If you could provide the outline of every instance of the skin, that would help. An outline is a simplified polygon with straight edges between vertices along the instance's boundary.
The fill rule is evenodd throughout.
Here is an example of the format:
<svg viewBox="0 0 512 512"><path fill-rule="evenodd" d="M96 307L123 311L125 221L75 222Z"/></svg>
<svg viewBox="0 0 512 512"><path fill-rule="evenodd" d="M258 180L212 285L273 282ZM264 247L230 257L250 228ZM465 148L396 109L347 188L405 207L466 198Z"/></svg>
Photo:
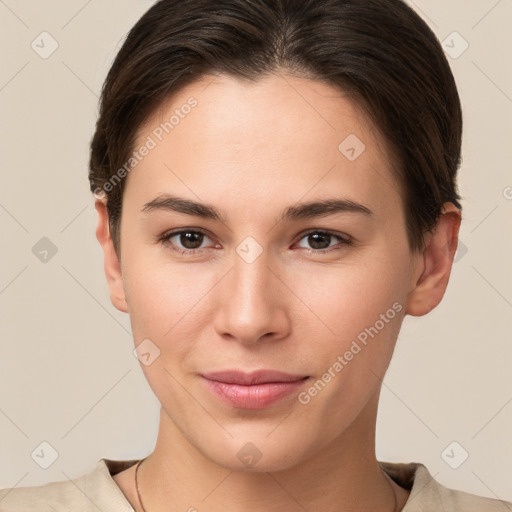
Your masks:
<svg viewBox="0 0 512 512"><path fill-rule="evenodd" d="M441 301L447 285L456 248L461 213L448 202L434 230L425 236L425 249L412 253L408 246L401 188L391 171L393 165L384 140L356 104L328 84L277 73L248 84L223 75L192 83L164 103L138 131L137 149L152 131L193 95L199 103L127 176L121 223L121 258L116 255L109 232L105 199L97 199L98 225L96 234L104 252L104 266L113 305L130 316L135 345L148 338L161 353L150 365L140 365L161 406L160 425L155 449L139 468L139 485L146 512L191 509L215 511L393 511L395 497L401 510L409 494L380 471L375 455L375 427L381 382L390 361L404 315L425 315ZM395 303L403 307L325 387L304 406L294 394L263 410L242 410L222 402L207 389L199 374L226 369L274 369L311 377L300 391L308 390L350 347L359 334L377 322ZM370 208L372 215L347 211L311 219L278 220L283 210L296 203L337 198L349 199ZM170 211L141 212L144 205L164 192L219 208L223 222ZM205 231L193 254L179 254L186 243L178 234L165 243L158 238L178 228ZM134 488L134 466L113 477L136 511L142 510ZM365 151L352 162L337 147L351 133L364 143ZM235 250L250 235L263 250L256 260L248 264ZM246 467L236 454L250 441L263 456L254 466ZM330 230L354 241L348 246L335 236L321 238L319 247L305 232Z"/></svg>

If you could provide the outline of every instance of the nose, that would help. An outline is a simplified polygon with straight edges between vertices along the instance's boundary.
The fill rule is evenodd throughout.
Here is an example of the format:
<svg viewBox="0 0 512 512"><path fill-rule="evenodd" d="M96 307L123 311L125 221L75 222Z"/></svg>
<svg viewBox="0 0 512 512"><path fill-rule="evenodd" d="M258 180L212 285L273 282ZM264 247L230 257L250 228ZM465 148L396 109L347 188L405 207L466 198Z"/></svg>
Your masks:
<svg viewBox="0 0 512 512"><path fill-rule="evenodd" d="M287 313L287 296L290 301L290 292L281 281L264 251L256 260L250 263L246 261L235 252L232 268L222 281L216 297L216 310L214 326L217 333L225 339L229 339L248 345L265 340L276 340L287 336L290 330L290 319Z"/></svg>

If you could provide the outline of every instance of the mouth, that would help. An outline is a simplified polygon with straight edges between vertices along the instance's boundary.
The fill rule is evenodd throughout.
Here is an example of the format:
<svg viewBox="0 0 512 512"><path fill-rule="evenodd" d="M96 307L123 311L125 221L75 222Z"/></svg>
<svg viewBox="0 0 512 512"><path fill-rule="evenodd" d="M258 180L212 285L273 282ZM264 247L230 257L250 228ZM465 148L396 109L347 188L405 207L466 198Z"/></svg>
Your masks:
<svg viewBox="0 0 512 512"><path fill-rule="evenodd" d="M282 400L301 387L311 377L302 375L295 375L273 370L259 370L247 373L237 370L227 370L227 371L207 373L201 375L205 382L207 388L220 400L236 408L249 409L263 409Z"/></svg>

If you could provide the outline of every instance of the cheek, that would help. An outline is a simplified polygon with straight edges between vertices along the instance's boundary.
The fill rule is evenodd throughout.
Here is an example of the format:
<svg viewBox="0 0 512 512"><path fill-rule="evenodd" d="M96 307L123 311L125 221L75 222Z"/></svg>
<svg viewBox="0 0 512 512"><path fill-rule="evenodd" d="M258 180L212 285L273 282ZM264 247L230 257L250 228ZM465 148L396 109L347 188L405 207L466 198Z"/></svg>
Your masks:
<svg viewBox="0 0 512 512"><path fill-rule="evenodd" d="M197 279L182 267L178 269L165 266L134 265L126 277L128 283L131 326L135 345L144 349L139 354L142 369L149 384L155 394L168 410L180 410L180 405L186 398L180 385L181 380L180 375L191 366L190 361L194 359L198 347L194 342L199 338L200 326L199 322L205 322L205 316L201 310L201 298L205 295ZM149 364L145 363L142 354L149 352ZM130 276L138 276L131 280Z"/></svg>
<svg viewBox="0 0 512 512"><path fill-rule="evenodd" d="M315 274L314 286L299 286L297 293L320 320L308 312L304 312L315 322L310 325L308 335L301 346L303 354L307 354L317 377L321 381L312 391L318 407L329 409L334 406L356 407L377 388L389 364L404 314L408 278L405 270L408 264L407 252L394 254L376 251L374 256L365 258L365 264L344 265L336 269L319 269ZM304 283L300 276L296 274L294 283ZM313 397L305 396L305 401Z"/></svg>
<svg viewBox="0 0 512 512"><path fill-rule="evenodd" d="M131 260L126 277L130 294L130 318L135 346L148 338L158 357L151 365L141 367L155 394L163 400L175 400L180 394L179 378L205 368L201 365L206 356L214 356L211 346L213 324L219 301L214 299L220 288L216 286L224 273L224 269L215 269L205 265L182 264L159 260L154 262L149 254L144 258L142 254ZM174 394L168 395L171 388Z"/></svg>
<svg viewBox="0 0 512 512"><path fill-rule="evenodd" d="M308 307L303 310L312 319L317 318L318 331L330 337L337 337L342 342L356 337L359 332L372 325L396 303L404 306L408 287L408 276L406 270L409 261L403 256L376 251L374 255L367 255L362 262L353 261L330 267L319 265L308 273L301 270L287 276L297 296L301 298ZM388 315L394 317L396 307Z"/></svg>
<svg viewBox="0 0 512 512"><path fill-rule="evenodd" d="M145 265L132 267L129 275L125 278L128 282L127 290L129 294L130 314L136 343L140 337L162 340L171 338L186 325L195 314L194 305L199 303L204 291L201 284L193 272L180 266L173 267L164 265L149 267Z"/></svg>
<svg viewBox="0 0 512 512"><path fill-rule="evenodd" d="M302 351L310 362L315 377L308 388L298 397L300 403L304 405L303 413L309 417L308 421L317 420L311 427L324 429L327 437L336 435L353 420L379 388L390 361L404 314L404 276L393 270L389 271L389 261L381 256L370 265L348 268L341 268L333 275L318 273L316 292L307 294L306 288L298 291L308 297L310 306L321 319L324 326L316 322L301 346ZM320 336L314 332L327 333Z"/></svg>

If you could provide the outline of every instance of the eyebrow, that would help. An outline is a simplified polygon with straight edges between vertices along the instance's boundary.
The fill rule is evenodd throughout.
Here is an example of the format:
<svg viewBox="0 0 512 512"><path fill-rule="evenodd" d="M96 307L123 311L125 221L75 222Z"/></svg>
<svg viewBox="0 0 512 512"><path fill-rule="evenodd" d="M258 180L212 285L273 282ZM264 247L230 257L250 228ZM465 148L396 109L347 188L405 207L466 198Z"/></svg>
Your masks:
<svg viewBox="0 0 512 512"><path fill-rule="evenodd" d="M368 215L373 215L373 212L367 207L357 202L347 199L326 199L292 205L287 207L283 212L279 221L287 220L290 221L315 218L331 215L338 213L356 213ZM174 196L167 194L163 194L145 204L141 211L147 213L157 210L164 211L171 211L193 216L196 216L225 223L225 219L221 211L215 207L211 205L199 203L192 200Z"/></svg>

